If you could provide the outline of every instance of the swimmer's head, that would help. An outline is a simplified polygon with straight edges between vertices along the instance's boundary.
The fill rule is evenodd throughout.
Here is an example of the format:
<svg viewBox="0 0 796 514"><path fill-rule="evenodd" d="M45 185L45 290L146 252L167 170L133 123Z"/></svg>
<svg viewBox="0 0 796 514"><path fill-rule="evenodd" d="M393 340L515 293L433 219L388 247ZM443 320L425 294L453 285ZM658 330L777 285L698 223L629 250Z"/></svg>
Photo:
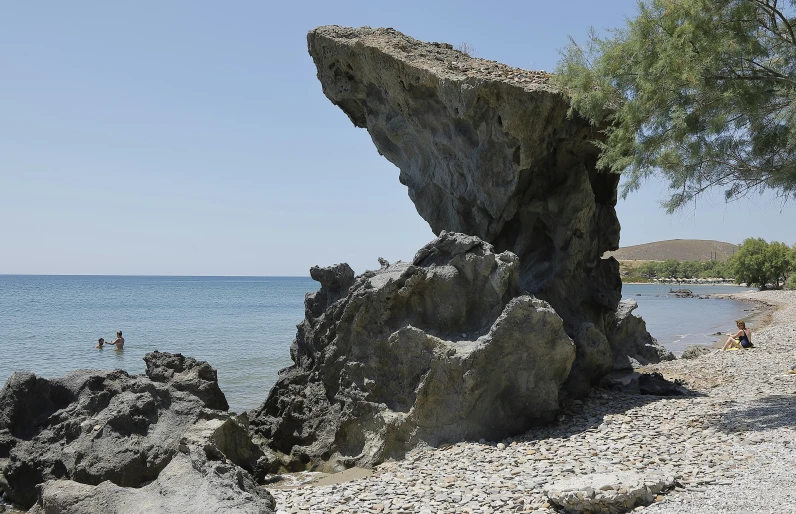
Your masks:
<svg viewBox="0 0 796 514"><path fill-rule="evenodd" d="M122 331L120 330L121 331L117 331L117 337L122 337Z"/></svg>

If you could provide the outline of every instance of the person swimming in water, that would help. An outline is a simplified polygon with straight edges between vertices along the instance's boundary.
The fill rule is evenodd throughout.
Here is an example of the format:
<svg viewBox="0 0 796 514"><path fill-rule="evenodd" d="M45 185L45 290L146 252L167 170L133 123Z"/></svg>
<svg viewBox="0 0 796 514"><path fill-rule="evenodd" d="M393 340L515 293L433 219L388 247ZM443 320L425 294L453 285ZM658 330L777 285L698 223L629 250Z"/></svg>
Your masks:
<svg viewBox="0 0 796 514"><path fill-rule="evenodd" d="M95 348L102 349L105 343L104 338L99 338L98 341L97 346L96 344Z"/></svg>
<svg viewBox="0 0 796 514"><path fill-rule="evenodd" d="M751 341L751 330L747 329L744 321L738 320L736 322L738 332L734 334L730 333L727 334L729 337L722 350L735 349L746 349L754 347Z"/></svg>
<svg viewBox="0 0 796 514"><path fill-rule="evenodd" d="M119 350L123 349L125 340L122 336L122 331L117 331L116 336L117 336L115 340L111 342L106 343L106 344L113 345L115 346L117 350Z"/></svg>

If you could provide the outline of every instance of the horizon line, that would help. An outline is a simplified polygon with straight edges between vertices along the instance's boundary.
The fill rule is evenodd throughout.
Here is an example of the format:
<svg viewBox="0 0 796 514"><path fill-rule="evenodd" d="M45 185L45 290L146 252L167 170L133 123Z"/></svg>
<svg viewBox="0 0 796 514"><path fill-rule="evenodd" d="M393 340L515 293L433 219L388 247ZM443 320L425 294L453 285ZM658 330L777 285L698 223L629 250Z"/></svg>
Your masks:
<svg viewBox="0 0 796 514"><path fill-rule="evenodd" d="M138 277L171 277L194 278L311 278L310 275L182 275L160 274L112 274L68 273L0 273L0 277L4 276L31 277L129 277L133 278Z"/></svg>

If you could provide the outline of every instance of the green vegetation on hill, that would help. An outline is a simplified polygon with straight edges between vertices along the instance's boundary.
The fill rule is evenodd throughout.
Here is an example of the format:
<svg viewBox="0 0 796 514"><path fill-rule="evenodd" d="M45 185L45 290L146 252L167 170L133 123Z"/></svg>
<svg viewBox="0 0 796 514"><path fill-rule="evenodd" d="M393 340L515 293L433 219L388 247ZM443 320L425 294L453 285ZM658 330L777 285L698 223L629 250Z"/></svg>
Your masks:
<svg viewBox="0 0 796 514"><path fill-rule="evenodd" d="M653 279L673 279L677 280L692 279L727 279L732 278L731 271L726 263L718 261L679 261L670 259L665 261L647 261L634 268L629 272L629 276L623 277L623 281L636 282L649 281Z"/></svg>
<svg viewBox="0 0 796 514"><path fill-rule="evenodd" d="M664 261L634 261L630 260L620 261L620 272L624 282L645 282L663 279L685 280L698 279L733 279L738 283L744 283L764 289L771 288L778 288L796 289L796 246L790 247L783 243L775 241L769 243L759 238L748 238L740 245L737 252L726 262L716 261L679 261L675 259L668 259Z"/></svg>

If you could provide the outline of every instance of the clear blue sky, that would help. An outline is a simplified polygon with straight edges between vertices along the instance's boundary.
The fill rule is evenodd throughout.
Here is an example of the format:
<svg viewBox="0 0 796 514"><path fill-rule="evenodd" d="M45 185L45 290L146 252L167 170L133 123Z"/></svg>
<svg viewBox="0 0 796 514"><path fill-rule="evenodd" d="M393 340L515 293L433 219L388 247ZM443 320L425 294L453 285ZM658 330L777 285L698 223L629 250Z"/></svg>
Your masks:
<svg viewBox="0 0 796 514"><path fill-rule="evenodd" d="M312 2L228 2L182 1L6 3L0 21L0 273L69 274L306 275L310 266L348 261L357 272L378 266L375 258L408 259L433 236L398 181L398 170L378 155L364 130L354 128L345 115L325 98L306 50L306 31L321 24L389 26L422 40L468 43L482 57L525 68L553 70L569 34L582 41L590 24L599 29L619 26L635 12L635 1L503 2L468 1ZM765 198L725 205L719 194L680 215L666 216L657 203L662 197L660 185L652 183L618 206L623 246L670 238L702 238L737 242L750 235L796 243L796 209Z"/></svg>

